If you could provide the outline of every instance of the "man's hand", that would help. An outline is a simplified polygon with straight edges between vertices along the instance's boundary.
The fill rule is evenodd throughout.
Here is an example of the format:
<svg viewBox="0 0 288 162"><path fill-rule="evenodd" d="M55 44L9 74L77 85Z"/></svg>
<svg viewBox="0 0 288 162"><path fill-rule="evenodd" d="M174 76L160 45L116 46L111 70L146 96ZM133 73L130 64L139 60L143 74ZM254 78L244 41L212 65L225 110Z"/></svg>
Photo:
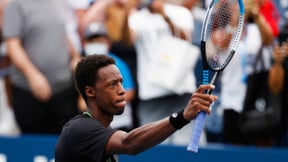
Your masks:
<svg viewBox="0 0 288 162"><path fill-rule="evenodd" d="M210 84L206 84L204 85L200 85L198 89L193 94L190 99L190 100L185 108L183 115L185 120L189 121L195 118L197 114L201 111L203 111L209 114L210 112L210 105L218 99L218 97L214 95L204 94L204 90L205 91L209 89L211 90L215 88L215 86Z"/></svg>
<svg viewBox="0 0 288 162"><path fill-rule="evenodd" d="M52 94L52 90L50 85L48 81L44 75L42 73L38 72L34 72L33 74L31 73L27 79L29 83L32 93L37 99L43 102L47 101L51 98Z"/></svg>

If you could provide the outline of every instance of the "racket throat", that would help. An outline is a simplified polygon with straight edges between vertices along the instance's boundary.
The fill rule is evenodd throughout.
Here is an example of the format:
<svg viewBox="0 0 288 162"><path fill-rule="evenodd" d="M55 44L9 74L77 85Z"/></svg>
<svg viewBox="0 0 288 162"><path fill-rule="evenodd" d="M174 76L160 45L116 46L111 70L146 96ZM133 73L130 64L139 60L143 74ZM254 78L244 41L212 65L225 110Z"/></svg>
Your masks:
<svg viewBox="0 0 288 162"><path fill-rule="evenodd" d="M220 77L223 71L224 70L215 71L215 72L212 78L210 83L209 82L209 70L203 70L203 84L212 84L215 85L215 84ZM207 94L212 94L212 90L210 89L204 92Z"/></svg>
<svg viewBox="0 0 288 162"><path fill-rule="evenodd" d="M202 80L203 84L209 84L209 70L203 70L203 82Z"/></svg>

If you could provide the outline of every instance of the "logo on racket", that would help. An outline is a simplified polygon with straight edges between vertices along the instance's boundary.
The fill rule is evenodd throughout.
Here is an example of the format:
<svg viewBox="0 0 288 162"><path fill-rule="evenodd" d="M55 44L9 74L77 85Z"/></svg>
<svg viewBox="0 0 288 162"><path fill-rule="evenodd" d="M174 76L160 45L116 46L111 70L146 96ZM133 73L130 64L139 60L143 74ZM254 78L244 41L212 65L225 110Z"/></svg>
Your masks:
<svg viewBox="0 0 288 162"><path fill-rule="evenodd" d="M219 55L215 54L212 56L212 59L216 62L218 62L219 58Z"/></svg>

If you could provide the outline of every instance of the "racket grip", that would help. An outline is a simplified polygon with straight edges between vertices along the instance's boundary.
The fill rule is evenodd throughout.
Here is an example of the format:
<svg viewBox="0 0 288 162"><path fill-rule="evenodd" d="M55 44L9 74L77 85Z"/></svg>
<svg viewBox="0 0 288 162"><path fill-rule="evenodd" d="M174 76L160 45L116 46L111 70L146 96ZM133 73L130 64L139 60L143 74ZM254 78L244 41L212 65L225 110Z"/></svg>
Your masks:
<svg viewBox="0 0 288 162"><path fill-rule="evenodd" d="M199 112L195 119L194 124L192 131L191 136L189 143L187 147L187 151L193 152L197 153L198 152L198 148L201 134L205 123L206 112L200 111L202 112Z"/></svg>

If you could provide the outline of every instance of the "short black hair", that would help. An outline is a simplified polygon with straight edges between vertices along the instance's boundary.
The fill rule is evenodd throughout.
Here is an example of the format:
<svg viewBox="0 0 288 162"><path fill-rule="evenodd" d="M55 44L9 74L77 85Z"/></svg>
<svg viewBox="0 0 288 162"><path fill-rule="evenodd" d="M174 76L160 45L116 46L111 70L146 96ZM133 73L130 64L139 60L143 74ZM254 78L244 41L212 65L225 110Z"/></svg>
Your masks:
<svg viewBox="0 0 288 162"><path fill-rule="evenodd" d="M106 55L98 55L94 54L96 55L90 55L83 58L82 59L77 65L75 71L74 79L75 85L77 89L84 99L86 101L87 101L87 97L85 91L85 87L88 86L94 86L97 80L99 79L98 74L98 70L103 67L105 67L112 64L115 64L115 60L112 58Z"/></svg>

